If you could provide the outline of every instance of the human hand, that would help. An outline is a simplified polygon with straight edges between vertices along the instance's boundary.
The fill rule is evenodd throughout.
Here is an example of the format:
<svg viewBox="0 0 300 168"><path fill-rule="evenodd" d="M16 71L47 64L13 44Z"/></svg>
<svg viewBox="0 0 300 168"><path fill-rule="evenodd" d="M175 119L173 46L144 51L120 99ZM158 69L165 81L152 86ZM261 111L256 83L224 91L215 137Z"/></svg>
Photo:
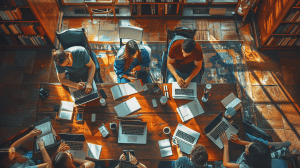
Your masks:
<svg viewBox="0 0 300 168"><path fill-rule="evenodd" d="M188 78L184 80L184 85L181 87L185 88L188 87L191 81L190 78Z"/></svg>
<svg viewBox="0 0 300 168"><path fill-rule="evenodd" d="M228 146L228 140L226 132L222 132L220 136L222 142L224 146Z"/></svg>
<svg viewBox="0 0 300 168"><path fill-rule="evenodd" d="M230 137L230 141L234 143L238 143L240 140L236 134L231 134Z"/></svg>
<svg viewBox="0 0 300 168"><path fill-rule="evenodd" d="M45 143L43 139L41 137L38 141L39 148L41 149L45 148Z"/></svg>
<svg viewBox="0 0 300 168"><path fill-rule="evenodd" d="M84 82L80 82L78 83L77 84L77 89L82 89L85 85L85 83Z"/></svg>
<svg viewBox="0 0 300 168"><path fill-rule="evenodd" d="M129 160L131 163L132 164L136 165L138 161L137 160L135 157L136 156L131 155L130 151L128 154L129 154Z"/></svg>
<svg viewBox="0 0 300 168"><path fill-rule="evenodd" d="M92 90L92 84L91 83L87 83L86 85L85 94L87 94L91 92Z"/></svg>
<svg viewBox="0 0 300 168"><path fill-rule="evenodd" d="M172 142L172 146L174 146L178 147L178 141L175 139L173 139ZM174 142L175 140L175 144Z"/></svg>
<svg viewBox="0 0 300 168"><path fill-rule="evenodd" d="M37 129L33 129L29 134L31 138L32 137L42 134L42 131Z"/></svg>
<svg viewBox="0 0 300 168"><path fill-rule="evenodd" d="M130 80L130 82L133 82L138 79L136 78L128 76L130 77L126 78Z"/></svg>
<svg viewBox="0 0 300 168"><path fill-rule="evenodd" d="M182 78L178 76L176 79L176 80L180 87L183 87L185 84L185 82Z"/></svg>
<svg viewBox="0 0 300 168"><path fill-rule="evenodd" d="M70 148L65 142L61 142L61 143L58 149L58 152L63 152L69 150Z"/></svg>
<svg viewBox="0 0 300 168"><path fill-rule="evenodd" d="M125 153L121 154L119 160L126 160L126 158L124 154Z"/></svg>

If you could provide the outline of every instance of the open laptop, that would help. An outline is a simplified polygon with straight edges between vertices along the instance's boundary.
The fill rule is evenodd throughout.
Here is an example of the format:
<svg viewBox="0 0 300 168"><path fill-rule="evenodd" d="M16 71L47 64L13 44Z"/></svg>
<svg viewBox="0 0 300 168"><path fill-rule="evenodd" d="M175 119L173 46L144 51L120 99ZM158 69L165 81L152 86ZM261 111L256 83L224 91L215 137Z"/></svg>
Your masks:
<svg viewBox="0 0 300 168"><path fill-rule="evenodd" d="M75 157L73 158L85 159L88 151L88 149L87 145L86 140L83 134L74 134L58 133L59 135L62 139L70 148L70 153Z"/></svg>
<svg viewBox="0 0 300 168"><path fill-rule="evenodd" d="M182 152L187 153L185 154L190 154L194 146L197 142L200 136L200 133L197 132L179 123L176 129L172 138L177 140L180 148Z"/></svg>
<svg viewBox="0 0 300 168"><path fill-rule="evenodd" d="M186 88L180 88L180 87L177 82L172 82L172 97L175 99L196 99L197 97L197 83L195 82L190 82L189 86Z"/></svg>
<svg viewBox="0 0 300 168"><path fill-rule="evenodd" d="M146 122L134 121L120 121L119 124L118 143L138 144L146 144L147 136L147 124Z"/></svg>
<svg viewBox="0 0 300 168"><path fill-rule="evenodd" d="M205 128L205 132L208 138L212 140L221 150L224 146L220 138L221 133L225 131L227 135L228 139L230 139L230 135L232 134L236 134L238 131L235 127L230 124L223 116L222 118L222 112L220 112Z"/></svg>
<svg viewBox="0 0 300 168"><path fill-rule="evenodd" d="M93 100L99 98L99 94L98 93L96 84L94 80L93 79L92 86L92 91L88 94L85 93L85 88L81 89L78 90L78 89L70 87L69 88L70 93L73 101L76 107L77 106L84 104Z"/></svg>

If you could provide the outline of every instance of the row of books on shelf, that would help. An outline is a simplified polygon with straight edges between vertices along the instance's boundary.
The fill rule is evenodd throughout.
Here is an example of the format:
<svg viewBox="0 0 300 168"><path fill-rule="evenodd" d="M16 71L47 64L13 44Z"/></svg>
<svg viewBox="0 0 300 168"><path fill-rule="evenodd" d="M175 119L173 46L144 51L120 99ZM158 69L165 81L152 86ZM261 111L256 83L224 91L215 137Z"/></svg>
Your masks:
<svg viewBox="0 0 300 168"><path fill-rule="evenodd" d="M22 13L20 9L18 8L17 8L13 10L3 9L0 10L0 19L5 20L22 20Z"/></svg>
<svg viewBox="0 0 300 168"><path fill-rule="evenodd" d="M273 45L288 46L299 46L300 44L300 38L295 36L284 37L272 36L268 42L267 41L266 45Z"/></svg>
<svg viewBox="0 0 300 168"><path fill-rule="evenodd" d="M284 21L288 21L292 22L293 21L297 22L300 21L300 15L298 15L300 12L299 10L295 11L297 10L292 10L290 14L286 17Z"/></svg>
<svg viewBox="0 0 300 168"><path fill-rule="evenodd" d="M141 2L145 3L143 2L149 3L153 3L157 2L158 3L163 2L161 3L170 2L181 2L181 0L132 0L132 3L143 3Z"/></svg>
<svg viewBox="0 0 300 168"><path fill-rule="evenodd" d="M18 35L20 36L4 36L4 37L9 45L19 45L20 43L19 44L18 40L20 41L22 45L33 45L37 46L46 45L51 45L51 44L48 39L47 36L42 36L38 35L32 36Z"/></svg>
<svg viewBox="0 0 300 168"><path fill-rule="evenodd" d="M27 6L27 4L26 0L0 0L0 6L6 6L12 8L12 7L21 6Z"/></svg>
<svg viewBox="0 0 300 168"><path fill-rule="evenodd" d="M300 24L281 24L277 29L274 34L299 34L300 32Z"/></svg>
<svg viewBox="0 0 300 168"><path fill-rule="evenodd" d="M172 14L179 14L180 5L176 4L146 4L144 5L142 4L132 5L132 11L134 15L160 15L165 14L163 15Z"/></svg>
<svg viewBox="0 0 300 168"><path fill-rule="evenodd" d="M45 34L44 30L43 29L39 24L40 23L35 23L24 22L20 23L14 23L8 24L10 23L4 23L0 25L0 32L4 34L15 34L32 35L38 35L44 36Z"/></svg>

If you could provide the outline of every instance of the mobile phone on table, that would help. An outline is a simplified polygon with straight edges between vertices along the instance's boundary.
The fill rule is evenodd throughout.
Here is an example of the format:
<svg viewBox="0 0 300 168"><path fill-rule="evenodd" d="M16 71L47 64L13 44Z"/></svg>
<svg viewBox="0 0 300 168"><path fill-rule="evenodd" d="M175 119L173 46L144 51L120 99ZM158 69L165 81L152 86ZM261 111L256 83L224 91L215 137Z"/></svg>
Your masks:
<svg viewBox="0 0 300 168"><path fill-rule="evenodd" d="M107 96L103 89L100 89L99 91L102 97L105 99L107 98Z"/></svg>

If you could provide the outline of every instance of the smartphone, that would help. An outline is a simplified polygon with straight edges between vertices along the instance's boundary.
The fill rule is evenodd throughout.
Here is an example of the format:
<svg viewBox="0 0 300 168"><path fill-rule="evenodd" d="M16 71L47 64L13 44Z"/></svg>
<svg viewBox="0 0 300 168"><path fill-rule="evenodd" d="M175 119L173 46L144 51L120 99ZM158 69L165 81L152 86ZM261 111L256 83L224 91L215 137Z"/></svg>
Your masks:
<svg viewBox="0 0 300 168"><path fill-rule="evenodd" d="M77 115L77 116L76 120L79 121L83 121L83 113L82 112L78 112Z"/></svg>
<svg viewBox="0 0 300 168"><path fill-rule="evenodd" d="M103 89L100 89L99 91L102 97L105 99L107 98L107 96Z"/></svg>
<svg viewBox="0 0 300 168"><path fill-rule="evenodd" d="M135 156L134 153L134 151L132 150L123 150L124 156L125 154L126 161L129 161L129 153L134 156Z"/></svg>

